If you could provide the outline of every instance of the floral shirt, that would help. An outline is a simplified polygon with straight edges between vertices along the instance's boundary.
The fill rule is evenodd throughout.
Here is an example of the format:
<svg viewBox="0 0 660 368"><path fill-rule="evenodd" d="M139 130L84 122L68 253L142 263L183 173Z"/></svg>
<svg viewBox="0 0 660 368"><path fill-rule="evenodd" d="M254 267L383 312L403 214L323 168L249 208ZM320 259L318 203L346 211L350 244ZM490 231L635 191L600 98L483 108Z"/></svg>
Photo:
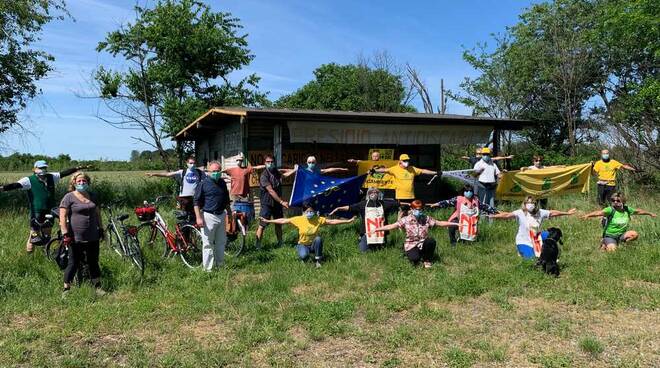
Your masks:
<svg viewBox="0 0 660 368"><path fill-rule="evenodd" d="M439 224L433 217L424 216L419 220L411 214L400 219L397 223L398 227L405 230L406 236L404 243L404 250L408 251L419 245L422 242L428 237L428 233L430 228Z"/></svg>

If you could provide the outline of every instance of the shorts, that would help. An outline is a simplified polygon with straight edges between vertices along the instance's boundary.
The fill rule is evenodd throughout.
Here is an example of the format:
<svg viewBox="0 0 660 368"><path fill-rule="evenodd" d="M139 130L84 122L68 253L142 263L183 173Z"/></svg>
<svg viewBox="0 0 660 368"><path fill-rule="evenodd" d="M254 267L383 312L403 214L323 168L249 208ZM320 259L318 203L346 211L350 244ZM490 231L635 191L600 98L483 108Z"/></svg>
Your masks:
<svg viewBox="0 0 660 368"><path fill-rule="evenodd" d="M274 204L270 206L266 205L261 205L259 216L268 219L276 219L284 217L283 213L283 209L282 205L278 204ZM268 224L260 221L260 226L264 227Z"/></svg>
<svg viewBox="0 0 660 368"><path fill-rule="evenodd" d="M527 259L531 259L535 258L534 248L530 245L522 244L517 244L516 246L519 254L522 258Z"/></svg>
<svg viewBox="0 0 660 368"><path fill-rule="evenodd" d="M622 238L624 234L616 235L606 234L602 239L602 243L607 244L611 244L613 243L618 245L620 242L624 242L626 241Z"/></svg>

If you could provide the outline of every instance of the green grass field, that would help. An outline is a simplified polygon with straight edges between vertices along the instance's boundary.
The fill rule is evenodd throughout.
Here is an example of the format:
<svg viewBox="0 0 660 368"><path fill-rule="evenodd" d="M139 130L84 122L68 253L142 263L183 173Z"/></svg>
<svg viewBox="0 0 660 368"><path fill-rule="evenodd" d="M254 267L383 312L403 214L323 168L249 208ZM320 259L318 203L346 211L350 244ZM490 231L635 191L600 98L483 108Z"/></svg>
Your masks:
<svg viewBox="0 0 660 368"><path fill-rule="evenodd" d="M438 243L439 260L431 270L411 267L401 253L402 234L394 232L386 249L365 255L358 253L355 225L322 229L327 260L320 270L296 260L293 247L297 234L289 228L285 232L286 247L274 249L274 233L268 228L264 251L249 250L236 259L229 259L226 268L210 274L186 268L179 259L163 260L150 256L144 279L138 278L131 266L102 244L101 265L106 296L96 298L90 286L74 288L65 300L61 299L62 274L39 250L29 256L24 249L28 226L24 194L0 192L0 366L47 367L110 367L114 366L173 367L238 366L485 367L652 367L660 364L660 268L660 221L644 216L633 217L633 228L641 233L640 240L608 255L597 250L601 230L597 219L559 218L545 223L560 227L565 235L561 258L562 276L556 279L543 274L517 256L513 242L517 226L514 220L480 225L480 242L450 249L445 228L432 231ZM145 179L137 174L91 173L103 198L125 197L125 213L132 204L171 188L166 180ZM655 189L632 192L628 205L660 213L660 197ZM594 201L580 194L550 200L551 206L560 210L575 207L582 212L595 209ZM0 182L18 178L19 174L1 174ZM435 212L436 218L447 219L449 210ZM506 211L519 205L503 205Z"/></svg>

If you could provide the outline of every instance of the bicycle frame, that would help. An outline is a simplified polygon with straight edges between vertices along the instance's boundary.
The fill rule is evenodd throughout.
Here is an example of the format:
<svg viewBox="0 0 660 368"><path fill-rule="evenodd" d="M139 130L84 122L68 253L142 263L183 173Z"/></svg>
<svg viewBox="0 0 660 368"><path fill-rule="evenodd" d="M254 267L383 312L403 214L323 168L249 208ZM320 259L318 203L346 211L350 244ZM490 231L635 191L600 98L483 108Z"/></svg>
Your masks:
<svg viewBox="0 0 660 368"><path fill-rule="evenodd" d="M157 208L154 220L151 221L151 233L149 238L149 242L152 243L154 242L158 232L160 232L164 237L166 242L169 247L173 252L178 253L180 248L177 244L177 240L180 240L183 244L186 249L189 245L189 242L183 234L178 223L175 226L174 234L170 231L166 222L160 214Z"/></svg>

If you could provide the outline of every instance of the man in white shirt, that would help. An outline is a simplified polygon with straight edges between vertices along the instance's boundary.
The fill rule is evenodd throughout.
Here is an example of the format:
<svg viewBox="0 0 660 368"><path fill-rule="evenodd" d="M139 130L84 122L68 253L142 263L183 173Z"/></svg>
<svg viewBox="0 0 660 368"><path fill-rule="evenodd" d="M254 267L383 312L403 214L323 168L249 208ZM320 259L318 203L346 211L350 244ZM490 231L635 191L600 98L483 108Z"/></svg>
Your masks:
<svg viewBox="0 0 660 368"><path fill-rule="evenodd" d="M173 178L180 184L180 191L177 200L180 209L188 212L192 219L194 216L193 198L198 184L205 176L204 167L195 167L196 161L194 156L189 156L186 161L186 168L175 171L160 173L147 173L147 177L168 177Z"/></svg>
<svg viewBox="0 0 660 368"><path fill-rule="evenodd" d="M500 170L491 158L491 152L490 148L486 147L481 150L482 156L480 161L476 162L473 169L478 176L478 180L483 188L479 189L478 195L480 202L492 206L490 207L495 207L495 193L497 185L497 181L502 175Z"/></svg>

